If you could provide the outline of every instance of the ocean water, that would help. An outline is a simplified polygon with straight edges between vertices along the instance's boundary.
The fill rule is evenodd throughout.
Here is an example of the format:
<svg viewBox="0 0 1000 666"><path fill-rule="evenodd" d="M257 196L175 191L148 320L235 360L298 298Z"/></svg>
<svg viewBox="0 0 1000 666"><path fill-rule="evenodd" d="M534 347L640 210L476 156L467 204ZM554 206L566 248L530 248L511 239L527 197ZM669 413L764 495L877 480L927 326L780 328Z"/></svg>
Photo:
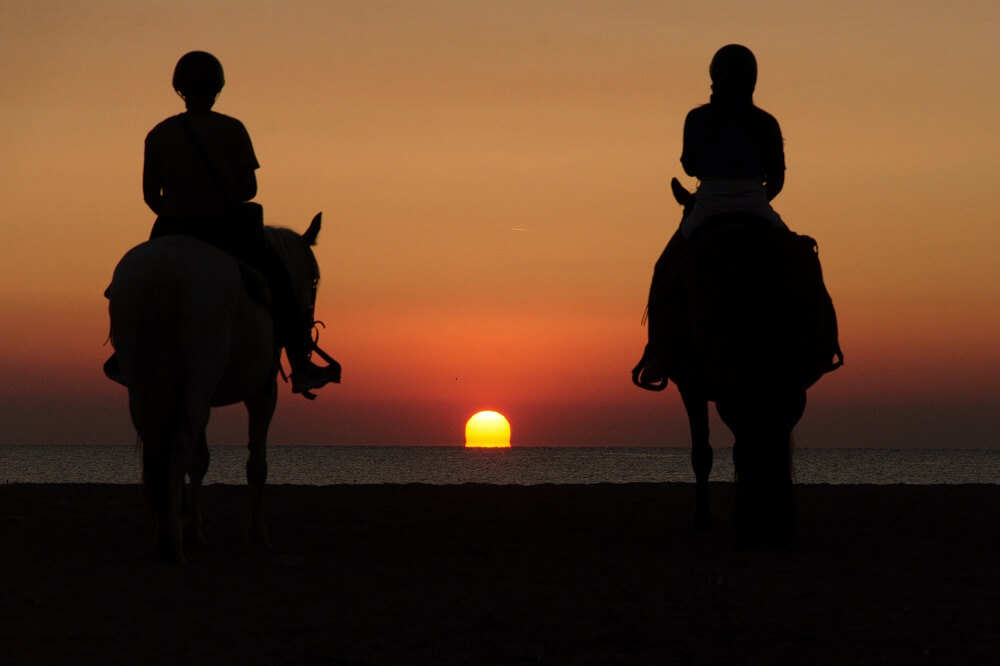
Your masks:
<svg viewBox="0 0 1000 666"><path fill-rule="evenodd" d="M423 447L361 446L356 447L276 446L268 449L269 483L311 485L407 483L450 484L474 483L523 485L694 481L687 448L633 448L517 447L509 449L467 449L457 446ZM1000 484L1000 450L940 450L800 449L794 451L795 482L810 484ZM0 446L0 483L100 483L129 484L141 482L141 459L138 450L128 446L65 445L61 446ZM211 447L211 462L205 483L243 484L246 452L242 446ZM716 448L712 481L733 481L731 448Z"/></svg>

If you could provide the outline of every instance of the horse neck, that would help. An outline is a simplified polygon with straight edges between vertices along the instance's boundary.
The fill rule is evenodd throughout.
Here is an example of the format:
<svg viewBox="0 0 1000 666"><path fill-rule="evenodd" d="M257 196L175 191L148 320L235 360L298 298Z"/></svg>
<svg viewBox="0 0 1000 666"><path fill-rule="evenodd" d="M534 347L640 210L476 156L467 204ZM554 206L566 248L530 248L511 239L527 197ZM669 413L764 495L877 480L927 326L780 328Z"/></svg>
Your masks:
<svg viewBox="0 0 1000 666"><path fill-rule="evenodd" d="M302 239L301 235L292 230L278 227L264 227L265 238L277 254L290 277L298 299L302 300L311 289L314 278L318 277L318 266L311 250Z"/></svg>

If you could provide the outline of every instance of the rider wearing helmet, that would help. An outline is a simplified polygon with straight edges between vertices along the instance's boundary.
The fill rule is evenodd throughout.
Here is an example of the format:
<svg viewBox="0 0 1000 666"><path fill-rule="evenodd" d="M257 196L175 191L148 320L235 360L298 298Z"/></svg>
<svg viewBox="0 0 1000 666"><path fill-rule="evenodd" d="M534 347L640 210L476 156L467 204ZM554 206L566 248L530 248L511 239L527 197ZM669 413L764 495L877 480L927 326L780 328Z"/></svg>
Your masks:
<svg viewBox="0 0 1000 666"><path fill-rule="evenodd" d="M757 78L757 61L750 49L736 43L720 48L713 57L709 69L712 86L711 102L691 110L685 119L681 160L685 172L699 180L694 205L686 214L655 266L648 306L648 337L653 340L663 326L661 308L657 307L658 285L692 237L708 218L735 213L749 214L780 228L788 228L769 203L783 188L785 167L782 136L778 122L772 115L754 105L753 96ZM642 358L632 373L638 385L658 391L665 386L667 372L648 344Z"/></svg>
<svg viewBox="0 0 1000 666"><path fill-rule="evenodd" d="M143 193L145 202L158 216L152 233L153 237L180 232L189 233L223 247L235 240L223 228L222 222L230 215L236 203L250 201L258 193L255 171L259 166L248 132L239 120L211 110L225 83L222 64L210 53L195 51L182 56L175 67L172 81L174 89L185 102L186 112L166 119L154 127L146 137L143 176ZM191 137L192 132L197 138L198 146Z"/></svg>
<svg viewBox="0 0 1000 666"><path fill-rule="evenodd" d="M752 213L779 227L785 226L769 203L783 188L785 167L782 137L778 122L773 116L754 105L752 97L757 77L757 64L753 53L744 46L733 44L721 48L712 59L709 70L712 83L712 93L710 103L691 110L685 120L681 161L685 172L699 180L695 206L681 225L681 233L689 239L704 220L714 215L736 212Z"/></svg>
<svg viewBox="0 0 1000 666"><path fill-rule="evenodd" d="M219 247L254 267L266 277L272 298L272 312L278 343L284 346L292 371L293 392L304 393L339 379L339 368L315 365L310 359L313 343L311 335L313 321L298 310L290 276L274 248L264 239L261 206L249 202L257 193L256 170L259 166L249 134L240 120L215 112L212 108L225 83L224 71L218 59L206 52L196 51L182 55L175 68L172 81L175 92L184 100L186 112L166 119L155 126L146 137L142 183L144 200L157 216L150 238L174 234L187 234ZM116 369L113 356L104 370L115 379Z"/></svg>

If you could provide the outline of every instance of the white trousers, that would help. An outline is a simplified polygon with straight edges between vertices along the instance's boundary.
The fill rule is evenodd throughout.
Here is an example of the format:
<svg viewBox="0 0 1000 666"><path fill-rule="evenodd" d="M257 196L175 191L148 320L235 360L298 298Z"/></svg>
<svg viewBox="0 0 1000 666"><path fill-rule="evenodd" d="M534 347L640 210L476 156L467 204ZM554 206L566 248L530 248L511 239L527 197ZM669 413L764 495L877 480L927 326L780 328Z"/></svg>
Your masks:
<svg viewBox="0 0 1000 666"><path fill-rule="evenodd" d="M700 225L707 219L716 215L728 213L745 213L758 216L781 228L788 228L768 201L766 188L762 183L751 180L712 179L700 182L696 194L696 202L693 208L683 219L680 226L680 231L685 238L690 238Z"/></svg>

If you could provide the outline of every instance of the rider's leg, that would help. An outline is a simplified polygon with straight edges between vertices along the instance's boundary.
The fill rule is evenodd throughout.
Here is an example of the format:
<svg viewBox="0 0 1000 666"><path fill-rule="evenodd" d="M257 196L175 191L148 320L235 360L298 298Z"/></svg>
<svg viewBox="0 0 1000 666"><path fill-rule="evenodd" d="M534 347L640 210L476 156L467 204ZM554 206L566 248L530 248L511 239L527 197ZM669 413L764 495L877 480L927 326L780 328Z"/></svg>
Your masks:
<svg viewBox="0 0 1000 666"><path fill-rule="evenodd" d="M672 277L674 264L689 242L678 229L671 238L655 265L650 290L647 309L647 335L648 341L642 357L633 372L639 379L641 384L650 387L659 387L666 381L667 372L664 363L657 350L662 347L663 337L669 331L666 313L669 305L665 300L667 293L665 286Z"/></svg>
<svg viewBox="0 0 1000 666"><path fill-rule="evenodd" d="M280 345L284 347L292 372L291 376L293 392L302 393L322 386L330 382L340 382L340 366L319 366L310 361L313 348L311 313L300 312L291 278L286 268L274 248L265 242L258 250L253 265L266 276L271 294L271 305L277 339Z"/></svg>

